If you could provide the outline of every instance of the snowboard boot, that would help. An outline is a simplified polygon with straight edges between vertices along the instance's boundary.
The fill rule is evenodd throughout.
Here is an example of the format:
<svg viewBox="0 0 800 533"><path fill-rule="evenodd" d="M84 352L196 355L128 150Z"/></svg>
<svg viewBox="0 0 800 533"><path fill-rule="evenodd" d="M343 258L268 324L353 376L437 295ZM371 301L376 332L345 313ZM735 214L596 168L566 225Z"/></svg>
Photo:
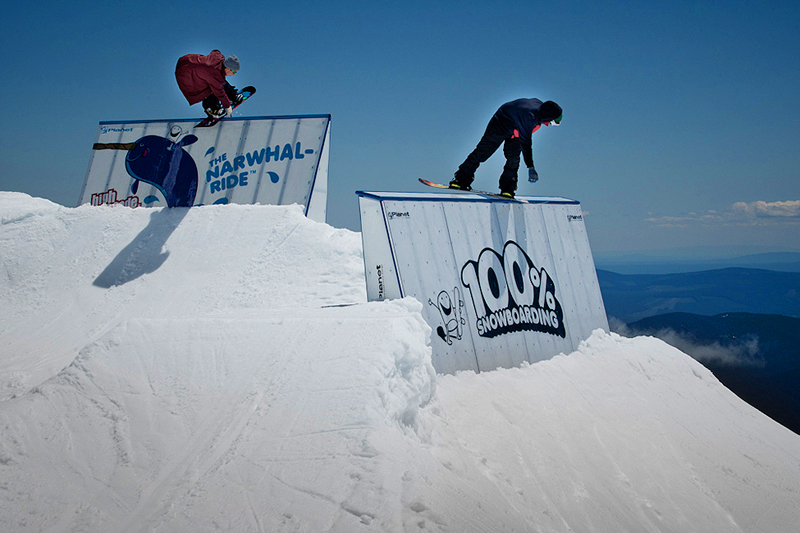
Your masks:
<svg viewBox="0 0 800 533"><path fill-rule="evenodd" d="M474 177L471 177L466 180L460 180L457 178L455 178L449 182L449 188L467 191L471 191L471 184L473 180L474 182Z"/></svg>
<svg viewBox="0 0 800 533"><path fill-rule="evenodd" d="M512 199L515 197L515 192L513 191L501 191L500 194L500 196Z"/></svg>

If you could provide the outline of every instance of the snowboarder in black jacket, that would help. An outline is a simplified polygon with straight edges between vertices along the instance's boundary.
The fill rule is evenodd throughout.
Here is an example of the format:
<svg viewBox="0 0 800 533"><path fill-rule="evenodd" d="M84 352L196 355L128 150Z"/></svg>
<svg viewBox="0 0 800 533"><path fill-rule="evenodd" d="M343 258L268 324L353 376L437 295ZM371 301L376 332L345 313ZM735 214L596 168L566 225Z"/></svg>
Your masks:
<svg viewBox="0 0 800 533"><path fill-rule="evenodd" d="M515 100L502 105L490 120L483 136L476 147L459 167L450 183L450 188L470 190L475 171L484 162L504 143L505 166L499 180L501 195L513 197L517 188L518 172L521 152L528 169L529 181L534 182L538 180L538 175L534 167L532 149L532 134L538 130L542 124L547 126L560 124L563 115L562 108L553 101L543 102L537 98Z"/></svg>

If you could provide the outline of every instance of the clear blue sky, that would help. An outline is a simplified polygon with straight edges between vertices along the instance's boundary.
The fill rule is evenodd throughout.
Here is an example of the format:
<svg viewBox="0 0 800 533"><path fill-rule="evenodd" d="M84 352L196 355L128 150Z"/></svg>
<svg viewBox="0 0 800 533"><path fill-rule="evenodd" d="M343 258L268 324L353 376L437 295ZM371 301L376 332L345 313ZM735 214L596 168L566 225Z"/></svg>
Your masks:
<svg viewBox="0 0 800 533"><path fill-rule="evenodd" d="M422 191L418 176L446 182L477 142L493 112L504 102L524 96L556 100L565 110L561 128L543 128L534 135L534 157L541 180L534 185L521 178L519 195L565 196L581 201L593 251L600 252L718 245L800 249L800 3L795 1L553 2L524 1L276 2L241 4L238 12L225 13L222 2L151 2L56 3L34 0L5 6L0 31L6 64L1 86L5 105L0 126L0 190L21 191L69 206L77 205L99 121L201 117L199 106L189 107L176 87L173 70L179 55L219 50L238 55L243 65L233 84L257 86L259 93L241 109L243 115L332 114L328 221L334 226L360 230L355 190ZM495 190L503 159L500 151L476 173L476 188Z"/></svg>

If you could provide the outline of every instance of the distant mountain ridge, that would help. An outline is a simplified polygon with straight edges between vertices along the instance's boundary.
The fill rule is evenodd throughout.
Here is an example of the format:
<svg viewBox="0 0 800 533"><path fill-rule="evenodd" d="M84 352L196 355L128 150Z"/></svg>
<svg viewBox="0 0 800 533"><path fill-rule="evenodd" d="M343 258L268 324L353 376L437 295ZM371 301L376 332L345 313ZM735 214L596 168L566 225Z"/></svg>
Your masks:
<svg viewBox="0 0 800 533"><path fill-rule="evenodd" d="M668 313L681 312L712 316L723 313L742 313L775 314L800 318L800 272L781 272L750 268L727 268L715 270L667 274L643 274L629 275L598 269L597 274L607 314L627 323L634 322L651 316Z"/></svg>
<svg viewBox="0 0 800 533"><path fill-rule="evenodd" d="M734 257L709 257L703 258L696 255L689 255L682 257L670 257L660 256L643 253L628 253L624 254L600 253L595 255L595 263L597 268L623 274L660 274L693 272L726 268L755 268L786 272L800 272L800 252L766 252L743 255Z"/></svg>

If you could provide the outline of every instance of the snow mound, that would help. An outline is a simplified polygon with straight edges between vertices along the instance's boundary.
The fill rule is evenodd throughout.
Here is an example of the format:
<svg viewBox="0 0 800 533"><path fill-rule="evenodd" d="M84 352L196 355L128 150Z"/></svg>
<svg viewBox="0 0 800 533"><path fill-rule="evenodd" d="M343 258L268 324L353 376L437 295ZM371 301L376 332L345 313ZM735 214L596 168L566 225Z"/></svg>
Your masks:
<svg viewBox="0 0 800 533"><path fill-rule="evenodd" d="M0 193L0 260L4 275L0 277L0 335L5 341L0 348L0 399L8 398L44 381L69 364L83 347L129 318L157 318L231 316L253 317L264 311L285 307L300 308L366 302L360 235L305 219L300 206L211 206L188 209L132 209L116 206L66 208L18 193Z"/></svg>
<svg viewBox="0 0 800 533"><path fill-rule="evenodd" d="M420 432L428 430L433 438L436 476L426 473L433 490L421 491L418 502L429 510L464 506L460 527L473 531L779 531L792 532L800 515L796 505L800 490L800 438L739 399L691 357L654 338L627 339L598 330L574 353L520 368L439 377L436 400L425 410ZM470 503L463 502L463 486L482 488L469 494ZM502 528L493 529L492 520L503 515ZM471 505L481 507L486 513L468 512ZM482 523L481 528L471 528L470 522Z"/></svg>

